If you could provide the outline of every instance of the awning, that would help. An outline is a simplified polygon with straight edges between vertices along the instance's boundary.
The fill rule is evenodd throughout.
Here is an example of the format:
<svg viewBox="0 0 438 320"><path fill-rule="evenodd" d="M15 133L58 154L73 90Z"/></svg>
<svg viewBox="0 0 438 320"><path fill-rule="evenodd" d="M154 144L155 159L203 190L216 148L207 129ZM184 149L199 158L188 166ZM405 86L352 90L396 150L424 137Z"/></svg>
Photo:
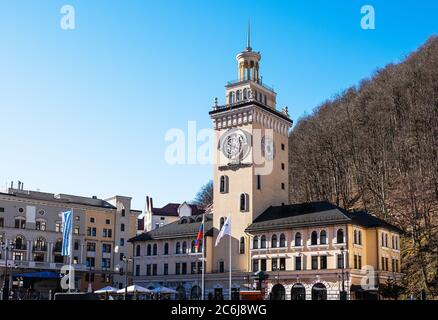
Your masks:
<svg viewBox="0 0 438 320"><path fill-rule="evenodd" d="M24 273L18 274L13 274L13 277L28 278L50 279L60 279L61 277L62 276L58 273L49 271L43 271L39 272Z"/></svg>

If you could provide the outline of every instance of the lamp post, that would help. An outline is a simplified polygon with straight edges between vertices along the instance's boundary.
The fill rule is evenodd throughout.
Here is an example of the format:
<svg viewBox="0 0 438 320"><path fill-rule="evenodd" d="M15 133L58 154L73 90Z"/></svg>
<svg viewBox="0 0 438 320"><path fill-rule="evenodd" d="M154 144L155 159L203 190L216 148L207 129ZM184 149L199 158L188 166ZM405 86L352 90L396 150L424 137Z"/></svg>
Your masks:
<svg viewBox="0 0 438 320"><path fill-rule="evenodd" d="M125 287L124 300L127 300L127 294L128 280L128 276L129 262L132 262L132 258L128 258L125 256L123 256L123 260L125 263Z"/></svg>
<svg viewBox="0 0 438 320"><path fill-rule="evenodd" d="M2 242L1 244L1 248L4 253L5 251L5 278L3 283L2 294L2 299L5 300L9 300L9 280L8 265L8 261L9 251L13 252L15 245L12 243L7 244L9 243Z"/></svg>
<svg viewBox="0 0 438 320"><path fill-rule="evenodd" d="M345 284L344 275L345 260L344 255L344 247L341 247L340 249L342 258L341 261L341 276L342 290L340 293L340 300L346 300Z"/></svg>

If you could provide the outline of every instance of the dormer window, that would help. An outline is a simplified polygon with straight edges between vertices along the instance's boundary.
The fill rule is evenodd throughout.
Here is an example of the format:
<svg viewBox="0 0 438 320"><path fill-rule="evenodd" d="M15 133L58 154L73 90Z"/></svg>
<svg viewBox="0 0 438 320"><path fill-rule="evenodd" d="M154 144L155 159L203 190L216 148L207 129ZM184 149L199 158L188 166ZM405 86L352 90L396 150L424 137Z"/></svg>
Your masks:
<svg viewBox="0 0 438 320"><path fill-rule="evenodd" d="M232 104L233 102L234 96L233 92L229 92L229 104Z"/></svg>
<svg viewBox="0 0 438 320"><path fill-rule="evenodd" d="M247 91L248 92L246 88L244 88L243 91L243 100L246 100L248 97Z"/></svg>
<svg viewBox="0 0 438 320"><path fill-rule="evenodd" d="M229 181L228 176L223 175L223 176L220 177L220 193L228 193L229 187Z"/></svg>
<svg viewBox="0 0 438 320"><path fill-rule="evenodd" d="M238 90L236 92L236 102L240 101L241 96L241 92L242 91Z"/></svg>

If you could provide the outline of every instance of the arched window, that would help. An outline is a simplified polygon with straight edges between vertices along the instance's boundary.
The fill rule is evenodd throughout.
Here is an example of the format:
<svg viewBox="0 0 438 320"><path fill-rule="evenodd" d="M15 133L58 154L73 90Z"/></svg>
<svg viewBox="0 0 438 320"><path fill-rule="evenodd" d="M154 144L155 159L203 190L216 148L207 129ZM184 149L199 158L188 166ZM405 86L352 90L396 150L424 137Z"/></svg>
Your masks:
<svg viewBox="0 0 438 320"><path fill-rule="evenodd" d="M358 244L357 234L357 230L354 230L353 235L354 244Z"/></svg>
<svg viewBox="0 0 438 320"><path fill-rule="evenodd" d="M191 245L191 253L196 253L196 241L194 240L192 240Z"/></svg>
<svg viewBox="0 0 438 320"><path fill-rule="evenodd" d="M176 254L180 254L181 252L181 246L180 242L178 242L176 243L175 252Z"/></svg>
<svg viewBox="0 0 438 320"><path fill-rule="evenodd" d="M233 102L234 97L233 92L230 92L229 95L229 104L232 104Z"/></svg>
<svg viewBox="0 0 438 320"><path fill-rule="evenodd" d="M136 256L140 256L141 252L141 248L140 245L137 245L136 248Z"/></svg>
<svg viewBox="0 0 438 320"><path fill-rule="evenodd" d="M338 229L337 232L337 243L340 244L340 243L344 243L344 234L343 229Z"/></svg>
<svg viewBox="0 0 438 320"><path fill-rule="evenodd" d="M243 98L245 101L248 97L247 93L247 89L245 87L243 90Z"/></svg>
<svg viewBox="0 0 438 320"><path fill-rule="evenodd" d="M247 212L249 209L249 195L245 193L242 193L240 196L240 211L243 212Z"/></svg>
<svg viewBox="0 0 438 320"><path fill-rule="evenodd" d="M276 248L277 246L277 236L275 233L273 236L272 234L271 242L271 246L272 248Z"/></svg>
<svg viewBox="0 0 438 320"><path fill-rule="evenodd" d="M40 237L38 237L36 241L34 243L34 251L45 251L47 250L46 241L44 238Z"/></svg>
<svg viewBox="0 0 438 320"><path fill-rule="evenodd" d="M358 231L358 244L361 245L362 245L362 235L361 231Z"/></svg>
<svg viewBox="0 0 438 320"><path fill-rule="evenodd" d="M327 237L325 229L324 231L323 229L320 233L320 244L327 244Z"/></svg>
<svg viewBox="0 0 438 320"><path fill-rule="evenodd" d="M240 101L241 95L240 90L237 90L236 93L236 102Z"/></svg>
<svg viewBox="0 0 438 320"><path fill-rule="evenodd" d="M284 247L286 246L286 238L284 234L282 233L280 236L280 242L279 247L283 248Z"/></svg>
<svg viewBox="0 0 438 320"><path fill-rule="evenodd" d="M317 245L318 236L316 231L313 231L311 234L311 245Z"/></svg>
<svg viewBox="0 0 438 320"><path fill-rule="evenodd" d="M221 217L220 220L220 228L221 230L225 222L225 218L223 217Z"/></svg>
<svg viewBox="0 0 438 320"><path fill-rule="evenodd" d="M156 256L157 254L157 244L154 244L153 247L153 255Z"/></svg>
<svg viewBox="0 0 438 320"><path fill-rule="evenodd" d="M21 236L17 236L15 239L14 244L15 242L15 249L20 250L25 250L26 248L25 241L23 237Z"/></svg>
<svg viewBox="0 0 438 320"><path fill-rule="evenodd" d="M300 232L297 232L295 235L295 246L302 246L302 237Z"/></svg>
<svg viewBox="0 0 438 320"><path fill-rule="evenodd" d="M244 254L245 252L245 242L244 237L242 237L240 238L239 247L239 252L240 254Z"/></svg>
<svg viewBox="0 0 438 320"><path fill-rule="evenodd" d="M147 248L147 256L151 256L151 248L152 248L150 243L149 245L148 243Z"/></svg>
<svg viewBox="0 0 438 320"><path fill-rule="evenodd" d="M267 236L263 235L261 237L261 246L259 246L263 249L267 248L266 247L266 237Z"/></svg>
<svg viewBox="0 0 438 320"><path fill-rule="evenodd" d="M182 253L185 254L187 253L187 244L185 240L182 245Z"/></svg>
<svg viewBox="0 0 438 320"><path fill-rule="evenodd" d="M229 181L228 176L224 175L220 177L220 193L228 193L228 187Z"/></svg>
<svg viewBox="0 0 438 320"><path fill-rule="evenodd" d="M164 245L164 255L168 255L169 253L169 244L166 242Z"/></svg>
<svg viewBox="0 0 438 320"><path fill-rule="evenodd" d="M253 239L253 249L258 249L259 245L259 240L258 236L255 236Z"/></svg>

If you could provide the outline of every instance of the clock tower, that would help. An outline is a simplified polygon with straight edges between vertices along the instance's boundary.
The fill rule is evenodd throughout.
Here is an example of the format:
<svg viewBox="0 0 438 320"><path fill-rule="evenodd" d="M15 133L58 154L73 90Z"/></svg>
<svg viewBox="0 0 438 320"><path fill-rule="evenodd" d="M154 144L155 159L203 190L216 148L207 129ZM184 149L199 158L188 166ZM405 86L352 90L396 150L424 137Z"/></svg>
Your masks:
<svg viewBox="0 0 438 320"><path fill-rule="evenodd" d="M263 83L259 71L261 54L252 50L250 43L250 31L248 26L248 36L246 49L237 55L238 79L230 82L225 86L225 105L219 106L216 98L214 108L210 113L215 133L214 196L213 212L214 242L227 216L231 216L231 269L233 273L249 272L251 262L249 257L250 239L245 230L258 216L271 206L276 206L288 203L288 132L292 124L286 108L281 111L276 110L276 94L274 90ZM229 258L229 236L225 236L214 250L212 272L228 272L230 267Z"/></svg>

